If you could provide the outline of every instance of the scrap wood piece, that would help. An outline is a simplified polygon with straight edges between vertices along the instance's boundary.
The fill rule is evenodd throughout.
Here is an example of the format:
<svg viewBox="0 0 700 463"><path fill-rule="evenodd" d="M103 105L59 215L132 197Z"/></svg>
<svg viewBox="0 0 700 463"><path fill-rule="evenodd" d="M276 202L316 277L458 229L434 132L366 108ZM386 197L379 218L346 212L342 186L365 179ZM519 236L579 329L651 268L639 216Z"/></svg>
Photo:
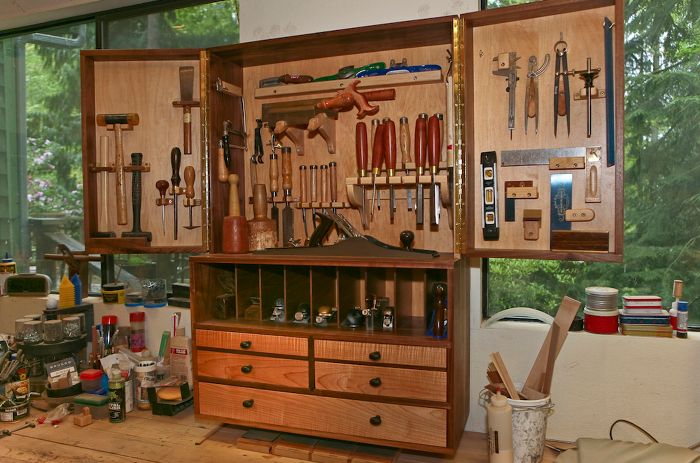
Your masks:
<svg viewBox="0 0 700 463"><path fill-rule="evenodd" d="M553 322L558 326L558 333L554 341L555 345L554 347L555 357L559 354L568 333L568 330L581 304L581 302L565 296L562 301ZM553 331L551 327L542 345L525 383L526 387L542 392L543 390L547 359L553 336Z"/></svg>
<svg viewBox="0 0 700 463"><path fill-rule="evenodd" d="M277 440L281 433L254 429L250 429L240 436L236 442L236 446L238 449L247 450L269 454L275 441ZM215 430L219 430L218 426Z"/></svg>
<svg viewBox="0 0 700 463"><path fill-rule="evenodd" d="M283 433L273 442L271 453L274 455L282 456L290 458L296 458L302 460L310 460L312 452L318 440L315 438L299 435L287 434Z"/></svg>
<svg viewBox="0 0 700 463"><path fill-rule="evenodd" d="M499 352L495 352L490 354L493 363L502 381L505 385L509 395L511 399L519 400L520 398L517 389L514 384L510 376L503 360Z"/></svg>

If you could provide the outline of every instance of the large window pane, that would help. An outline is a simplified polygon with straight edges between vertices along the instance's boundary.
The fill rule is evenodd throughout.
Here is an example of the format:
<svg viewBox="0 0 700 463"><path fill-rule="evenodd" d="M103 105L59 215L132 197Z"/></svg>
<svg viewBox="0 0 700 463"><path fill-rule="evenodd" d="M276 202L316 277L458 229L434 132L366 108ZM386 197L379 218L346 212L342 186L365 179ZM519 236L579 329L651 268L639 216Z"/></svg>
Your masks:
<svg viewBox="0 0 700 463"><path fill-rule="evenodd" d="M670 305L673 279L685 281L684 299L690 301L690 324L700 325L700 183L697 179L700 172L700 132L696 124L700 118L700 50L698 46L700 12L696 2L685 1L637 2L627 4L625 73L626 77L625 114L625 234L624 264L617 264L500 260L489 260L488 297L488 313L515 306L530 306L550 312L556 309L559 299L565 294L584 301L584 287L593 285L619 288L621 293L658 295L663 297L666 307Z"/></svg>

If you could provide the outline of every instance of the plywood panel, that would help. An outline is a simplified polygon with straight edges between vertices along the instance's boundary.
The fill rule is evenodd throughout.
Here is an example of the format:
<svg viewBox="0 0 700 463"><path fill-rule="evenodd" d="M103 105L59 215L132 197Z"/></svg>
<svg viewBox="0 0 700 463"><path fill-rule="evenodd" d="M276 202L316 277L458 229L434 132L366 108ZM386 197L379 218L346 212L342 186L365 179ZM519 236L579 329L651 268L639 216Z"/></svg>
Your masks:
<svg viewBox="0 0 700 463"><path fill-rule="evenodd" d="M95 114L128 113L139 113L140 122L134 129L123 133L124 153L124 164L130 164L130 152L143 152L143 162L150 164L150 172L142 173L142 207L141 220L142 230L152 232L153 240L150 246L198 246L202 244L202 228L189 230L182 227L189 224L189 209L184 206L185 195L178 196L178 241L173 240L173 206L165 207L165 235L161 221L161 208L156 205L159 194L155 187L156 180L165 179L170 183L172 172L170 157L171 149L176 146L182 150L183 136L183 108L173 107L172 102L180 99L179 66L194 66L194 98L199 100L199 61L174 61L98 61L94 63ZM185 166L193 166L196 172L194 186L197 200L201 198L200 168L200 108L192 108L192 155L183 155L180 169L181 187L185 188L184 173ZM131 174L126 173L128 225L117 225L116 215L115 174L109 174L108 187L109 194L107 211L110 230L118 234L132 229L131 191ZM110 141L110 163L114 162L115 151L114 132L95 125L96 145L93 152L98 153L100 135L107 135ZM201 208L196 206L193 210L193 225L201 225ZM98 214L105 214L103 209Z"/></svg>
<svg viewBox="0 0 700 463"><path fill-rule="evenodd" d="M475 200L470 210L474 221L474 246L478 249L502 249L549 250L550 210L550 171L547 166L500 167L501 150L590 146L602 146L601 203L585 203L585 171L581 169L565 171L573 174L573 208L589 208L595 211L595 219L590 222L579 222L572 225L573 230L610 231L610 250L614 250L615 234L623 232L615 228L615 167L606 167L605 126L605 99L594 99L592 106L592 137L586 138L586 101L574 99L574 94L583 88L583 81L577 76L569 76L571 92L571 135L567 136L566 117L559 117L557 137L553 131L553 97L555 58L554 45L562 36L568 45L568 70L581 70L586 68L586 58L592 57L592 68L601 67L600 77L595 80L596 88L605 89L602 22L605 15L614 19L614 6L521 21L477 27L473 31L474 44L472 49L474 66L473 70L474 90L474 109L474 148L469 179L475 186ZM481 204L479 155L485 151L497 151L500 239L496 241L484 241L481 229ZM534 119L529 119L527 136L524 132L524 112L527 63L529 56L536 55L541 66L546 53L550 55L550 65L539 78L539 132L535 133ZM517 51L519 80L516 91L515 128L511 141L507 125L508 103L505 78L491 74L495 67L494 56L511 51ZM532 180L539 193L539 199L516 200L516 222L505 222L504 211L505 181ZM524 241L522 215L525 208L543 210L540 237L537 241Z"/></svg>

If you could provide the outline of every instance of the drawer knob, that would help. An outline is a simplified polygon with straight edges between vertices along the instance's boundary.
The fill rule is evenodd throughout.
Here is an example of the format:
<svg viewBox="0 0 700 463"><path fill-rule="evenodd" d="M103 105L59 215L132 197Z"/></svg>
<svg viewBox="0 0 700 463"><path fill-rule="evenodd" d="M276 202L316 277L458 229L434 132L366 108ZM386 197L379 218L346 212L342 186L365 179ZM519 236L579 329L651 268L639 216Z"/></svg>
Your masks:
<svg viewBox="0 0 700 463"><path fill-rule="evenodd" d="M378 377L376 377L369 380L369 382L370 386L375 387L380 387L382 383L381 379Z"/></svg>
<svg viewBox="0 0 700 463"><path fill-rule="evenodd" d="M240 343L240 347L243 349L248 349L251 347L252 343L251 341L243 341Z"/></svg>
<svg viewBox="0 0 700 463"><path fill-rule="evenodd" d="M245 374L248 374L252 372L253 366L251 365L245 365L241 367L241 372Z"/></svg>
<svg viewBox="0 0 700 463"><path fill-rule="evenodd" d="M254 404L254 400L253 399L243 400L242 404L244 408L252 408Z"/></svg>
<svg viewBox="0 0 700 463"><path fill-rule="evenodd" d="M371 425L376 426L378 426L382 424L381 416L377 415L372 417L371 417L369 421Z"/></svg>
<svg viewBox="0 0 700 463"><path fill-rule="evenodd" d="M381 359L381 355L379 351L374 351L369 354L369 359L375 361L377 361Z"/></svg>

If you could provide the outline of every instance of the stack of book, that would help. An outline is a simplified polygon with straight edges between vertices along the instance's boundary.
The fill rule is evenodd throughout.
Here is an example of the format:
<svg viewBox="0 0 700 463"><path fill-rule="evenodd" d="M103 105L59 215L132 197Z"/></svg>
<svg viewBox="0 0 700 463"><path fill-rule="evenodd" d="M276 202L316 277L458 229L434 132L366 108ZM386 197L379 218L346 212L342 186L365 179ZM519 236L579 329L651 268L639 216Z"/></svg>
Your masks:
<svg viewBox="0 0 700 463"><path fill-rule="evenodd" d="M672 329L670 325L670 317L668 311L663 309L661 298L657 296L623 296L623 309L620 310L620 330L623 335L650 336L655 337L672 337Z"/></svg>

